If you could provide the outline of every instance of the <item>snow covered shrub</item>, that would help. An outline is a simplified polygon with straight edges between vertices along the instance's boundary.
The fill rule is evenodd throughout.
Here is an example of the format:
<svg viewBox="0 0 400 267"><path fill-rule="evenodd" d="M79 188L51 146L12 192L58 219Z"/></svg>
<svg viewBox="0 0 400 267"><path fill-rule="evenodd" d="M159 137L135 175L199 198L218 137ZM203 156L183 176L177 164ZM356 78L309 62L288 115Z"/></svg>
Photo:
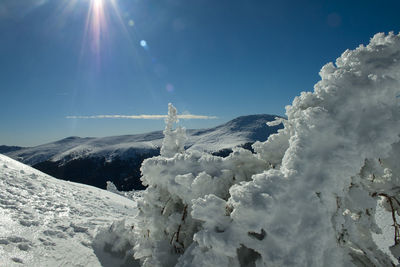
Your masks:
<svg viewBox="0 0 400 267"><path fill-rule="evenodd" d="M120 190L119 192L118 190L114 183L110 181L107 181L106 184L106 190L113 193L118 194L120 194Z"/></svg>
<svg viewBox="0 0 400 267"><path fill-rule="evenodd" d="M250 180L252 175L262 171L267 168L266 163L258 158L249 151L244 149L236 149L230 156L223 158L200 152L184 152L182 140L185 140L185 130L180 128L173 130L173 124L177 121L176 110L170 103L166 122L165 137L160 156L145 160L141 168L143 176L142 181L148 187L138 204L140 211L137 219L141 221L136 228L136 237L138 241L135 247L135 257L143 260L143 266L174 266L178 259L193 242L193 236L202 226L203 222L200 218L194 218L192 206L203 197L208 197L220 202L223 212L229 212L225 202L229 197L229 189L233 184ZM221 222L213 225L215 232L222 231L223 223L228 217L224 215L220 218ZM198 217L202 214L194 214Z"/></svg>
<svg viewBox="0 0 400 267"><path fill-rule="evenodd" d="M135 202L138 197L141 197L141 191L137 191L133 190L129 191L119 191L115 185L110 181L107 181L106 184L106 190L115 194L120 195L132 200L135 200Z"/></svg>
<svg viewBox="0 0 400 267"><path fill-rule="evenodd" d="M400 168L398 162L400 151L400 98L400 35L375 34L368 46L360 46L354 50L347 50L333 63L326 64L320 71L321 80L314 86L314 92L301 93L286 110L287 120L282 121L285 127L263 143L257 143L253 146L256 154L238 148L226 159L198 152L187 152L183 151L184 129L171 130L176 120L176 109L169 105L169 114L161 156L146 160L142 166L142 180L148 187L138 205L140 209L139 222L135 229L135 257L147 266L393 266L390 257L379 250L370 235L380 231L374 220L376 202L380 200L388 211L392 212L396 233L391 251L397 259L400 255L399 236L395 213L400 212Z"/></svg>
<svg viewBox="0 0 400 267"><path fill-rule="evenodd" d="M132 246L134 243L131 233L130 228L125 226L125 220L114 222L111 226L107 228L99 229L98 232L94 238L92 245L94 251L103 266L138 266L139 262L133 258Z"/></svg>

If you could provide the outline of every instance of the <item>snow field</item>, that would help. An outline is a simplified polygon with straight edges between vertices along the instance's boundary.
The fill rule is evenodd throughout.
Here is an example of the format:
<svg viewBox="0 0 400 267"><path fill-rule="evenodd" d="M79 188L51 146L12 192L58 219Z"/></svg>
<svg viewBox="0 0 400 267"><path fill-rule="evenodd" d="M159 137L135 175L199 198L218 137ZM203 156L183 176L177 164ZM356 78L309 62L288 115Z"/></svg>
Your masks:
<svg viewBox="0 0 400 267"><path fill-rule="evenodd" d="M117 253L111 253L112 246L107 245L109 240L102 241L101 237L114 221L126 219L118 224L119 233L126 223L126 231L130 231L133 224L132 218L136 215L137 211L135 202L126 198L94 187L58 180L0 154L0 266L103 266L103 261L107 259L122 262L126 260L133 262L132 257L125 259L124 248L114 249ZM127 233L119 239L126 238ZM119 238L114 237L113 243Z"/></svg>

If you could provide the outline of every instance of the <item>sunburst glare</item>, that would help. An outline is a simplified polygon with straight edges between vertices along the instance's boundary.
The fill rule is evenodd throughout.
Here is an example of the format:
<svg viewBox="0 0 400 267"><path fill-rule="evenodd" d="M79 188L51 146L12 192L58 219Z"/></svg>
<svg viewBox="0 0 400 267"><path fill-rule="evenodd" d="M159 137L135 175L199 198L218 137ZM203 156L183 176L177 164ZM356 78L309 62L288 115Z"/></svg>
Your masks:
<svg viewBox="0 0 400 267"><path fill-rule="evenodd" d="M89 9L87 17L85 35L90 35L85 37L85 38L89 37L90 47L96 54L100 54L101 43L101 39L105 37L104 35L107 34L107 23L105 15L104 4L104 0L91 0Z"/></svg>
<svg viewBox="0 0 400 267"><path fill-rule="evenodd" d="M93 54L94 54L97 60L97 63L99 63L101 58L101 54L110 38L109 39L110 31L111 17L115 17L119 21L120 25L123 29L123 31L127 32L125 26L121 17L118 5L116 0L89 0L84 33L82 47L82 53L89 50ZM76 1L74 0L72 2L76 3Z"/></svg>
<svg viewBox="0 0 400 267"><path fill-rule="evenodd" d="M127 11L125 6L124 13L121 12L122 9L118 0L63 0L58 3L57 11L53 13L52 22L58 30L62 29L70 22L83 20L82 29L80 52L79 57L79 63L85 58L90 57L90 61L95 65L101 67L100 63L105 61L105 56L111 54L117 40L123 40L129 43L134 47L137 42L132 39L139 39L136 28L136 22L132 16L131 12ZM120 39L123 35L126 39ZM133 64L139 64L137 61Z"/></svg>

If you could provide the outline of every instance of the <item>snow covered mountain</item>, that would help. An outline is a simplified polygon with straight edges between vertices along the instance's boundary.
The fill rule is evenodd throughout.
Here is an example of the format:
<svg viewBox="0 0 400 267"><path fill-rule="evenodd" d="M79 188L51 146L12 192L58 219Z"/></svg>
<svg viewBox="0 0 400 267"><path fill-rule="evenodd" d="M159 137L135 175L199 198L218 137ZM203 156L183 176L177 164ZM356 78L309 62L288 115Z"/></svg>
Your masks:
<svg viewBox="0 0 400 267"><path fill-rule="evenodd" d="M117 136L97 138L91 138L69 137L55 142L28 148L11 147L1 146L4 148L2 153L31 166L47 160L67 162L75 159L91 157L103 157L108 161L112 160L116 157L123 159L131 157L139 151L152 151L160 148L164 136L162 131L157 131L143 134ZM268 127L265 122L274 121L275 115L251 115L239 117L224 124L213 128L196 130L192 129L187 130L187 135L188 139L185 145L188 149L193 149L214 152L257 141L265 141L271 133L275 133L282 126ZM6 151L8 147L10 151Z"/></svg>
<svg viewBox="0 0 400 267"><path fill-rule="evenodd" d="M55 177L96 186L105 189L106 181L111 180L120 190L144 189L139 180L141 163L145 159L159 154L160 149L164 135L162 131L143 134L95 138L69 137L55 142L28 148L14 148L4 154L12 158L29 165ZM275 115L250 115L240 117L219 126L213 128L197 130L187 130L187 140L184 146L189 150L196 150L212 152L219 155L227 155L232 147L243 146L259 141L265 141L269 135L276 132L283 125L268 127L265 122L274 121Z"/></svg>
<svg viewBox="0 0 400 267"><path fill-rule="evenodd" d="M0 145L0 153L2 153L2 154L10 152L19 150L23 148L24 147L14 146L10 146Z"/></svg>
<svg viewBox="0 0 400 267"><path fill-rule="evenodd" d="M0 266L139 266L127 251L130 247L129 232L134 222L130 221L135 215L137 211L135 202L119 195L90 186L68 182L56 179L0 154Z"/></svg>

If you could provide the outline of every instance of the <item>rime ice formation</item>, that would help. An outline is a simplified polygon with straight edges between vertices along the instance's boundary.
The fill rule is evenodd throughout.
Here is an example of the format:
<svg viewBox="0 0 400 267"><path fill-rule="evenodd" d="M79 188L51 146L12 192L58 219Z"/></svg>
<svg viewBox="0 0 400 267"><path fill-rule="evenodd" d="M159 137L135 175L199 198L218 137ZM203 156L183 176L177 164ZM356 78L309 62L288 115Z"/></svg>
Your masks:
<svg viewBox="0 0 400 267"><path fill-rule="evenodd" d="M180 127L174 130L172 128L174 124L178 122L177 111L175 107L170 103L168 106L168 116L165 121L166 125L164 132L164 137L161 149L160 154L165 157L169 157L173 156L178 153L182 153L184 150L184 144L187 138L186 136L186 132L184 128Z"/></svg>
<svg viewBox="0 0 400 267"><path fill-rule="evenodd" d="M255 154L238 148L227 158L214 157L205 153L185 151L177 148L183 139L183 131L173 136L166 130L165 152L161 156L146 160L142 166L142 180L148 187L138 204L140 224L135 229L135 258L140 259L142 266L392 266L391 257L380 250L372 238L372 233L380 233L375 221L376 204L379 199L389 212L400 212L399 182L400 170L397 163L399 157L400 109L399 101L400 87L400 35L389 34L376 34L367 46L360 46L354 50L347 50L333 63L326 64L320 71L321 80L314 86L314 92L302 92L286 110L287 120L281 121L285 127L266 141L254 144ZM390 250L397 259L400 255L399 240L397 236ZM175 110L169 106L170 116L166 129L171 129Z"/></svg>

